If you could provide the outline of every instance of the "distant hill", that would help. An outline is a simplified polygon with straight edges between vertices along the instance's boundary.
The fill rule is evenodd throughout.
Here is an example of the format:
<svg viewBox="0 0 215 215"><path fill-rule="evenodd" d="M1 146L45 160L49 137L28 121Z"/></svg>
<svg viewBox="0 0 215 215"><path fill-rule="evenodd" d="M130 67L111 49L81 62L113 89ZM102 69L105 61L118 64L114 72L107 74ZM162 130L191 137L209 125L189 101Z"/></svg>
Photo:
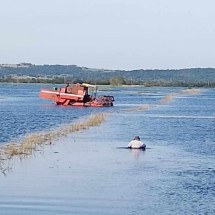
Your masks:
<svg viewBox="0 0 215 215"><path fill-rule="evenodd" d="M186 86L190 85L209 86L215 86L215 68L197 68L185 69L171 70L173 69L165 70L133 70L129 71L123 70L115 70L93 69L85 67L81 67L74 65L35 65L28 63L23 63L21 64L0 64L0 82L16 82L19 78L19 82L28 79L28 82L60 82L58 83L67 82L86 82L93 83L110 84L112 78L116 77L120 77L124 79L124 83L129 84L144 84L148 86L160 85L165 86Z"/></svg>

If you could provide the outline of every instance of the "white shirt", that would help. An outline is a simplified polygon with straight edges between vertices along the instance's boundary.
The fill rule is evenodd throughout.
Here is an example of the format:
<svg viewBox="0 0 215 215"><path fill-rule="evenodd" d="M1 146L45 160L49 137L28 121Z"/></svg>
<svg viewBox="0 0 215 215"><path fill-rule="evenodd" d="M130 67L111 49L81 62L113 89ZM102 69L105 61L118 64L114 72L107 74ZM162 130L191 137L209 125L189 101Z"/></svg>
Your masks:
<svg viewBox="0 0 215 215"><path fill-rule="evenodd" d="M132 140L128 145L128 147L135 148L140 148L146 145L141 141L136 140Z"/></svg>

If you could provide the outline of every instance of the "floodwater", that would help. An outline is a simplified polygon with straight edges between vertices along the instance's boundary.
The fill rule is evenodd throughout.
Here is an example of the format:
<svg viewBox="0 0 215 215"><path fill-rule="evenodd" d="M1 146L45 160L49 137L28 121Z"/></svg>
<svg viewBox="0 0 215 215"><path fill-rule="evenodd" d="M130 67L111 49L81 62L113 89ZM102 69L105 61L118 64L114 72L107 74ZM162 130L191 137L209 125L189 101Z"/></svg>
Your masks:
<svg viewBox="0 0 215 215"><path fill-rule="evenodd" d="M53 145L47 146L42 150L29 157L22 159L17 158L10 160L8 164L10 168L6 175L0 174L0 214L8 215L67 214L102 214L106 215L125 214L207 214L215 214L215 113L214 109L215 101L215 89L202 89L195 91L186 91L182 88L155 88L133 87L103 89L99 94L109 94L115 96L115 106L108 108L90 108L58 107L45 100L38 98L38 92L42 85L21 85L1 84L0 89L0 144L4 144L14 138L21 139L27 134L48 129L52 129L61 124L70 123L80 118L84 118L92 113L107 112L106 121L100 126L91 128L87 130L71 134L67 137L55 141ZM146 151L130 150L119 148L127 145L130 140L138 134L147 147Z"/></svg>

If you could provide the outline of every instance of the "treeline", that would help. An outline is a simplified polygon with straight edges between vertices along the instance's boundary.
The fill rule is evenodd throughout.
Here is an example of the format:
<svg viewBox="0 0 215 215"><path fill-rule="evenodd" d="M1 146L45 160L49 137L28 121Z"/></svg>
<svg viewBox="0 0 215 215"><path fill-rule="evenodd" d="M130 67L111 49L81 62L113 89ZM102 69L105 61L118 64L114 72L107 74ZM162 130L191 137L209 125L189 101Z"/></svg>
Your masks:
<svg viewBox="0 0 215 215"><path fill-rule="evenodd" d="M175 86L198 87L215 87L215 68L194 68L190 69L170 70L133 70L129 71L123 70L110 70L92 69L84 67L79 67L75 65L37 65L27 64L23 66L10 66L0 65L0 82L30 83L60 83L58 84L68 83L85 82L93 84L120 85L126 84L129 85L141 84L147 86Z"/></svg>

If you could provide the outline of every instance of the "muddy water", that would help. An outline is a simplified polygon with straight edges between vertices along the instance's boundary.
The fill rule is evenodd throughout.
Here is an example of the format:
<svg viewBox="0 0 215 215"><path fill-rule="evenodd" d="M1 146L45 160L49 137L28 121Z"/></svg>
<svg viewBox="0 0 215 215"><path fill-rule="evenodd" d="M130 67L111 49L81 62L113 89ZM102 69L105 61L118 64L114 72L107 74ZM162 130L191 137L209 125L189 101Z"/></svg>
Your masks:
<svg viewBox="0 0 215 215"><path fill-rule="evenodd" d="M203 89L196 94L186 93L180 93L185 89L177 88L120 88L113 88L109 93L114 95L116 99L116 106L110 109L102 109L108 112L107 121L100 126L81 132L75 133L66 138L58 140L52 145L44 147L45 149L26 159L20 160L11 160L9 164L12 168L6 176L0 175L0 214L111 214L214 214L215 210L214 202L215 198L215 164L214 160L215 150L215 115L214 111L215 93L214 89ZM38 111L37 120L34 120L34 130L40 130L40 124L42 120L47 122L43 124L45 128L52 128L57 122L56 118L59 114L63 115L60 122L65 123L83 115L100 110L84 109L72 112L73 108L67 109L57 108L53 106L44 106L45 101L37 100L37 86L28 85L32 92L30 96L26 95L27 99L35 102L29 106L31 116L35 105ZM139 135L148 147L145 152L118 148L126 145L134 135ZM22 96L15 97L11 96L8 100L12 101L12 106L19 104L19 114L24 122L26 115L22 111L21 105L28 106L27 101L23 101ZM17 122L17 126L23 133L17 135L20 139L24 132L29 132L29 128L22 130L26 126ZM0 111L7 112L1 100ZM165 98L169 98L168 95L174 95L169 101L161 102ZM147 109L139 108L147 104ZM50 115L48 119L44 116ZM6 135L6 139L11 137ZM17 102L20 98L21 102Z"/></svg>

